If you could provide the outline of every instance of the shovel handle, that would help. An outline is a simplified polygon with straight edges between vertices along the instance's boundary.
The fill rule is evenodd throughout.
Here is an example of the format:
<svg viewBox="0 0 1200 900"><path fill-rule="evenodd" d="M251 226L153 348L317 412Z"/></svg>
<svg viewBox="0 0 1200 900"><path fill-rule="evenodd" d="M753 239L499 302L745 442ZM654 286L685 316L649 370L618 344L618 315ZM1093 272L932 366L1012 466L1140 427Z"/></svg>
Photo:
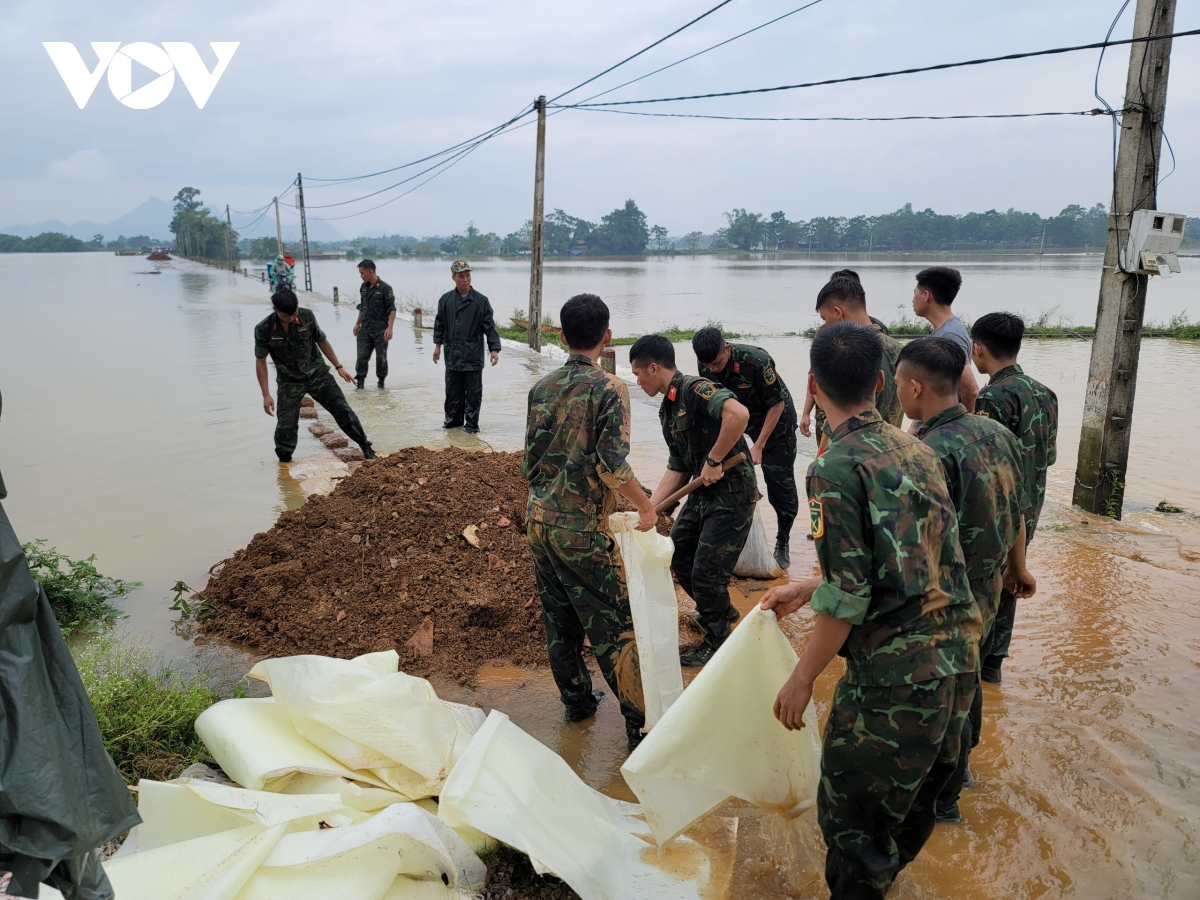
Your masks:
<svg viewBox="0 0 1200 900"><path fill-rule="evenodd" d="M704 484L700 478L696 478L670 495L655 506L655 512L661 515L666 510ZM724 461L721 471L726 472L746 458L746 453L742 451Z"/></svg>

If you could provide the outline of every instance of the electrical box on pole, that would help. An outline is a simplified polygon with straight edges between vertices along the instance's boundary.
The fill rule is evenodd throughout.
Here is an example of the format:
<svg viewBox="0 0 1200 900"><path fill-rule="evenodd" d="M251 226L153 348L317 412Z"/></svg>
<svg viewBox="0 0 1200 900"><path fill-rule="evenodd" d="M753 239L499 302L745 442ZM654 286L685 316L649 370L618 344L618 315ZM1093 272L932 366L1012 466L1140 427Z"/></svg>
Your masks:
<svg viewBox="0 0 1200 900"><path fill-rule="evenodd" d="M1172 40L1167 38L1131 44L1125 96L1120 108L1121 126L1094 339L1092 345L1072 504L1091 512L1120 519L1125 487L1140 348L1149 278L1165 269L1179 271L1171 246L1176 238L1182 241L1182 224L1175 232L1177 215L1156 212L1161 146ZM1135 39L1173 34L1176 0L1137 0L1133 31Z"/></svg>

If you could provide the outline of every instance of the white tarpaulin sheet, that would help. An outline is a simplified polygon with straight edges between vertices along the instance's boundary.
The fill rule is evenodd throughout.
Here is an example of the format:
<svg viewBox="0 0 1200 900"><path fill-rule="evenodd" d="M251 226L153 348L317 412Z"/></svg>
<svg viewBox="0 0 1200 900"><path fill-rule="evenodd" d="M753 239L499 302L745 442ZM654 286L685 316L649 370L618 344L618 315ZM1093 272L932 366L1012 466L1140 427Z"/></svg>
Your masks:
<svg viewBox="0 0 1200 900"><path fill-rule="evenodd" d="M638 652L645 704L645 731L654 726L684 690L679 659L678 606L670 569L673 547L671 540L655 531L637 531L638 515L635 511L610 515L609 523L623 560Z"/></svg>
<svg viewBox="0 0 1200 900"><path fill-rule="evenodd" d="M642 803L644 814L657 843L662 846L702 816L734 797L791 818L814 804L819 780L819 748L816 721L811 702L804 716L805 728L788 732L772 713L776 696L799 659L779 627L774 613L755 606L678 700L622 767L622 775Z"/></svg>

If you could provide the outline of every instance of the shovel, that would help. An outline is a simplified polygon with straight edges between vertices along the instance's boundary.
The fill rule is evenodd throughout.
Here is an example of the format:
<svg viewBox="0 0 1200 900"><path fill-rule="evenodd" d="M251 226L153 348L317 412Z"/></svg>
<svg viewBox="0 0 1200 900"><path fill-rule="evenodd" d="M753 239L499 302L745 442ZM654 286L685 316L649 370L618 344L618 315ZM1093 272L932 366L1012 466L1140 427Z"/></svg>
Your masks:
<svg viewBox="0 0 1200 900"><path fill-rule="evenodd" d="M672 506L698 488L704 485L700 478L696 478L661 501L655 508L655 512L660 515ZM724 460L722 471L726 472L747 457L744 451Z"/></svg>

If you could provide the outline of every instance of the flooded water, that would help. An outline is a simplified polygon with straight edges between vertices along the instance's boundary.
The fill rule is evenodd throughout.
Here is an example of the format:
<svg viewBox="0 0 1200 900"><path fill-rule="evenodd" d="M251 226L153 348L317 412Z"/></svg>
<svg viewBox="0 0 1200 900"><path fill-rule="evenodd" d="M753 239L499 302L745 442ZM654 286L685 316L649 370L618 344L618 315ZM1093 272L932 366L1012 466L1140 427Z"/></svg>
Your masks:
<svg viewBox="0 0 1200 900"><path fill-rule="evenodd" d="M1003 686L987 686L985 736L972 765L979 783L963 797L964 824L940 827L893 897L1200 898L1200 518L1200 485L1193 463L1200 427L1183 395L1200 381L1200 344L1148 339L1143 348L1123 525L1083 515L1069 506L1090 345L1083 341L1028 341L1021 358L1026 370L1058 392L1061 415L1059 462L1050 472L1048 509L1030 555L1040 593L1022 605ZM98 254L0 255L0 463L11 495L4 506L23 540L42 537L74 557L95 553L102 572L146 584L128 599L126 629L170 656L187 657L192 646L175 634L165 598L176 579L201 587L208 569L304 498L276 461L253 374L252 327L270 311L260 282L182 261L163 265ZM803 384L808 342L785 334L811 325L814 290L837 263L676 257L639 263L578 261L547 267L547 309L578 290L594 290L611 303L616 334L718 318L731 329L775 335L761 339L793 387ZM398 322L387 391L348 392L376 446L384 452L415 444L517 449L523 436L526 390L556 363L508 345L497 368L487 370L480 438L440 430L442 370L431 362L431 334ZM497 707L565 757L590 784L628 799L617 772L624 757L622 723L610 696L593 722L567 727L546 673L500 668L486 672L474 692L438 685L449 696ZM1038 314L1055 306L1067 321L1088 322L1094 313L1099 259L1064 256L1037 261L967 261L961 310L968 318L998 307ZM739 830L739 864L731 896L824 896L812 859L811 814L797 836L782 836L751 816ZM911 294L911 275L925 260L858 262L875 313L885 318ZM385 261L380 275L428 309L449 284L445 263ZM653 403L634 387L634 468L652 485L666 462ZM474 278L502 317L526 301L526 265L484 261ZM1183 311L1200 286L1200 274L1189 271L1152 286L1148 318L1161 321ZM353 306L314 299L311 305L344 363L353 363ZM357 293L354 264L321 261L313 272L319 292ZM793 539L793 577L805 576L816 560L799 528ZM325 449L302 428L297 458L322 454ZM838 672L822 678L816 700L823 718ZM799 647L812 621L802 613L786 625ZM1164 499L1191 512L1172 516L1153 510ZM767 877L781 857L789 859L786 879ZM694 369L687 348L680 346L682 368Z"/></svg>

